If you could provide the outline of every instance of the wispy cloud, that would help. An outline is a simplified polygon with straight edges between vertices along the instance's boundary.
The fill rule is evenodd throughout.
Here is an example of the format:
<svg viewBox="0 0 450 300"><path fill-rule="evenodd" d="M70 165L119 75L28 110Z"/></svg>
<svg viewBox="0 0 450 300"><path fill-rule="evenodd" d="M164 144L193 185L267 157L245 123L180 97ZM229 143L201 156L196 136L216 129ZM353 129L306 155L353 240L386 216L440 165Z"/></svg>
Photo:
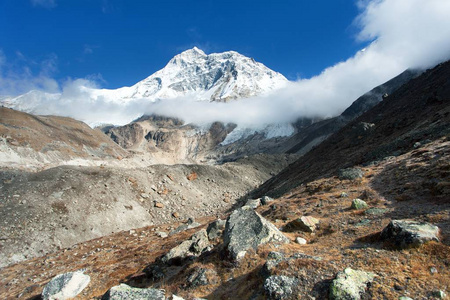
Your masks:
<svg viewBox="0 0 450 300"><path fill-rule="evenodd" d="M55 92L59 91L59 86L57 82L53 77L58 72L57 63L58 58L55 54L51 54L41 61L37 61L29 58L18 50L15 54L15 57L8 59L4 53L0 49L0 95L18 95L33 90L40 90L50 92Z"/></svg>
<svg viewBox="0 0 450 300"><path fill-rule="evenodd" d="M56 0L30 0L32 5L35 6L40 6L49 9L53 8L57 6Z"/></svg>

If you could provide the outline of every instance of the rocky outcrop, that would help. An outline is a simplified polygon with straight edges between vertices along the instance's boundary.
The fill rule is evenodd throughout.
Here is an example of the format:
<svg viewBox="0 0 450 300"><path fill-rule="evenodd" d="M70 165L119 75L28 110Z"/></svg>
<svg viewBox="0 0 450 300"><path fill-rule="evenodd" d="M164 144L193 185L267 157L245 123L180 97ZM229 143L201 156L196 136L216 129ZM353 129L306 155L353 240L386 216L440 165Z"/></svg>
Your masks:
<svg viewBox="0 0 450 300"><path fill-rule="evenodd" d="M88 285L90 281L90 276L86 275L81 271L71 272L59 275L52 279L44 288L42 294L42 299L47 300L61 300L70 299L75 297L83 291Z"/></svg>
<svg viewBox="0 0 450 300"><path fill-rule="evenodd" d="M233 260L238 260L244 257L248 249L257 249L258 246L269 242L280 243L289 243L289 239L282 234L275 226L252 209L247 207L243 207L234 211L227 220L224 236L224 243L229 256Z"/></svg>
<svg viewBox="0 0 450 300"><path fill-rule="evenodd" d="M348 169L343 169L339 170L339 174L338 175L339 179L344 180L354 180L359 179L363 177L364 173L360 168L346 168Z"/></svg>
<svg viewBox="0 0 450 300"><path fill-rule="evenodd" d="M166 300L165 293L163 290L161 290L150 288L134 288L129 286L125 284L121 284L113 287L101 298L104 300Z"/></svg>
<svg viewBox="0 0 450 300"><path fill-rule="evenodd" d="M366 291L368 284L374 280L375 274L368 272L358 270L354 270L350 268L346 268L343 272L338 272L336 279L334 279L330 287L330 294L329 296L331 300L357 300L362 299L361 297Z"/></svg>
<svg viewBox="0 0 450 300"><path fill-rule="evenodd" d="M406 248L417 247L427 242L432 241L439 241L439 233L440 231L438 227L428 223L411 220L392 220L388 225L381 233L381 239L387 241L391 242L395 247L400 248Z"/></svg>
<svg viewBox="0 0 450 300"><path fill-rule="evenodd" d="M179 245L173 248L165 255L161 258L161 262L166 263L176 263L190 257L197 257L201 255L210 245L207 233L205 229L203 229L192 235L190 239L183 242Z"/></svg>

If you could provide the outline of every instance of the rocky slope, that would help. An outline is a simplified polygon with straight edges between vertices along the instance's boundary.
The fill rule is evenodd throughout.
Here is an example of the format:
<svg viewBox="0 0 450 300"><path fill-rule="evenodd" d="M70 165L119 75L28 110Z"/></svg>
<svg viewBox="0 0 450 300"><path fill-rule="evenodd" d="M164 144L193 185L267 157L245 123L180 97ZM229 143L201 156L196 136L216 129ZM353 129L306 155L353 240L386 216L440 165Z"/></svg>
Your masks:
<svg viewBox="0 0 450 300"><path fill-rule="evenodd" d="M297 161L284 170L280 174L266 182L256 194L262 195L268 193L275 195L280 195L293 188L305 182L325 176L335 175L339 169L359 164L366 164L404 153L413 149L416 145L445 136L450 134L450 110L449 106L450 92L450 84L448 80L450 73L450 61L437 66L405 84L370 110L351 122Z"/></svg>
<svg viewBox="0 0 450 300"><path fill-rule="evenodd" d="M82 122L70 118L51 116L36 116L6 108L0 106L0 167L38 169L64 164L99 164L105 160L116 160L126 156L127 152L109 139L99 130L94 130Z"/></svg>
<svg viewBox="0 0 450 300"><path fill-rule="evenodd" d="M155 165L142 168L96 166L61 166L38 172L21 171L16 169L0 171L0 249L0 266L41 255L58 248L65 248L77 243L124 230L155 224L170 223L190 217L195 218L222 212L230 208L241 197L292 161L287 155L274 156L261 155L218 166L196 165Z"/></svg>

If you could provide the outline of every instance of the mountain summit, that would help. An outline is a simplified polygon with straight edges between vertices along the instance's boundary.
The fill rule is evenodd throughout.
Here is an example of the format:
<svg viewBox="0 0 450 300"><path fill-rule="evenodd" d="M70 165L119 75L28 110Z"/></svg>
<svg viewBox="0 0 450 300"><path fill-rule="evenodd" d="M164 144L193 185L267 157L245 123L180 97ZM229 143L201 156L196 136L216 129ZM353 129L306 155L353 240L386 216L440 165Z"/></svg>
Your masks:
<svg viewBox="0 0 450 300"><path fill-rule="evenodd" d="M195 47L179 54L172 58L165 67L131 87L126 87L115 90L93 90L94 95L115 99L125 99L148 98L152 100L174 98L184 96L190 96L198 100L226 102L233 99L246 98L263 94L282 87L287 83L287 79L279 73L273 71L252 59L233 51L218 53L207 54Z"/></svg>
<svg viewBox="0 0 450 300"><path fill-rule="evenodd" d="M281 74L270 69L253 59L242 55L234 51L208 54L195 47L179 54L172 58L165 67L145 79L130 87L124 87L117 89L97 89L84 86L79 87L78 94L82 94L83 99L89 99L91 103L97 101L122 104L139 99L145 99L151 102L163 99L171 99L179 97L188 97L200 101L210 101L227 102L234 99L246 98L264 94L278 89L287 84L288 80ZM62 102L73 103L77 102L71 89L69 93L51 94L40 91L32 91L16 97L5 97L0 102L4 106L31 113L46 114L59 114L52 109L51 103L61 104Z"/></svg>

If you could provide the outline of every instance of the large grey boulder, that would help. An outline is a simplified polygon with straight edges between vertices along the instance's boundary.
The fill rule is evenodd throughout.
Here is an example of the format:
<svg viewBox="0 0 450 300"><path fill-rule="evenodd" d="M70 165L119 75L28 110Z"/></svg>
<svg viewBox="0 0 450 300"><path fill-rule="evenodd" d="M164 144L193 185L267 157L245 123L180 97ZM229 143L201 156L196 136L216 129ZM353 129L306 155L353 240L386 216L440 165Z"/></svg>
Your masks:
<svg viewBox="0 0 450 300"><path fill-rule="evenodd" d="M284 276L278 276L274 275L266 279L264 285L264 289L269 299L274 299L278 300L287 299L293 296L299 283L298 279L292 277Z"/></svg>
<svg viewBox="0 0 450 300"><path fill-rule="evenodd" d="M420 245L433 240L435 241L439 241L439 228L436 226L428 223L411 220L391 220L387 227L382 230L380 239L390 241L397 247L402 249L407 248L420 246Z"/></svg>
<svg viewBox="0 0 450 300"><path fill-rule="evenodd" d="M201 255L210 245L208 238L207 231L203 229L193 234L190 239L183 242L179 245L173 248L165 255L161 258L161 262L166 263L174 261L180 261L189 257L197 257Z"/></svg>
<svg viewBox="0 0 450 300"><path fill-rule="evenodd" d="M150 288L134 288L129 286L125 284L121 284L113 287L101 298L104 300L164 300L166 299L164 291L156 289Z"/></svg>
<svg viewBox="0 0 450 300"><path fill-rule="evenodd" d="M350 268L346 268L343 272L338 272L336 279L333 280L330 289L330 296L329 294L331 300L359 300L366 291L368 284L372 282L376 274L359 270L354 270Z"/></svg>
<svg viewBox="0 0 450 300"><path fill-rule="evenodd" d="M67 299L74 298L86 288L90 281L90 276L86 275L81 271L77 271L58 275L51 280L44 288L42 294L42 299L47 300L62 300Z"/></svg>
<svg viewBox="0 0 450 300"><path fill-rule="evenodd" d="M234 211L227 220L224 236L224 243L229 255L232 260L238 260L244 257L248 249L255 249L260 245L270 242L281 243L289 243L289 239L282 234L275 226L252 209L243 207Z"/></svg>

